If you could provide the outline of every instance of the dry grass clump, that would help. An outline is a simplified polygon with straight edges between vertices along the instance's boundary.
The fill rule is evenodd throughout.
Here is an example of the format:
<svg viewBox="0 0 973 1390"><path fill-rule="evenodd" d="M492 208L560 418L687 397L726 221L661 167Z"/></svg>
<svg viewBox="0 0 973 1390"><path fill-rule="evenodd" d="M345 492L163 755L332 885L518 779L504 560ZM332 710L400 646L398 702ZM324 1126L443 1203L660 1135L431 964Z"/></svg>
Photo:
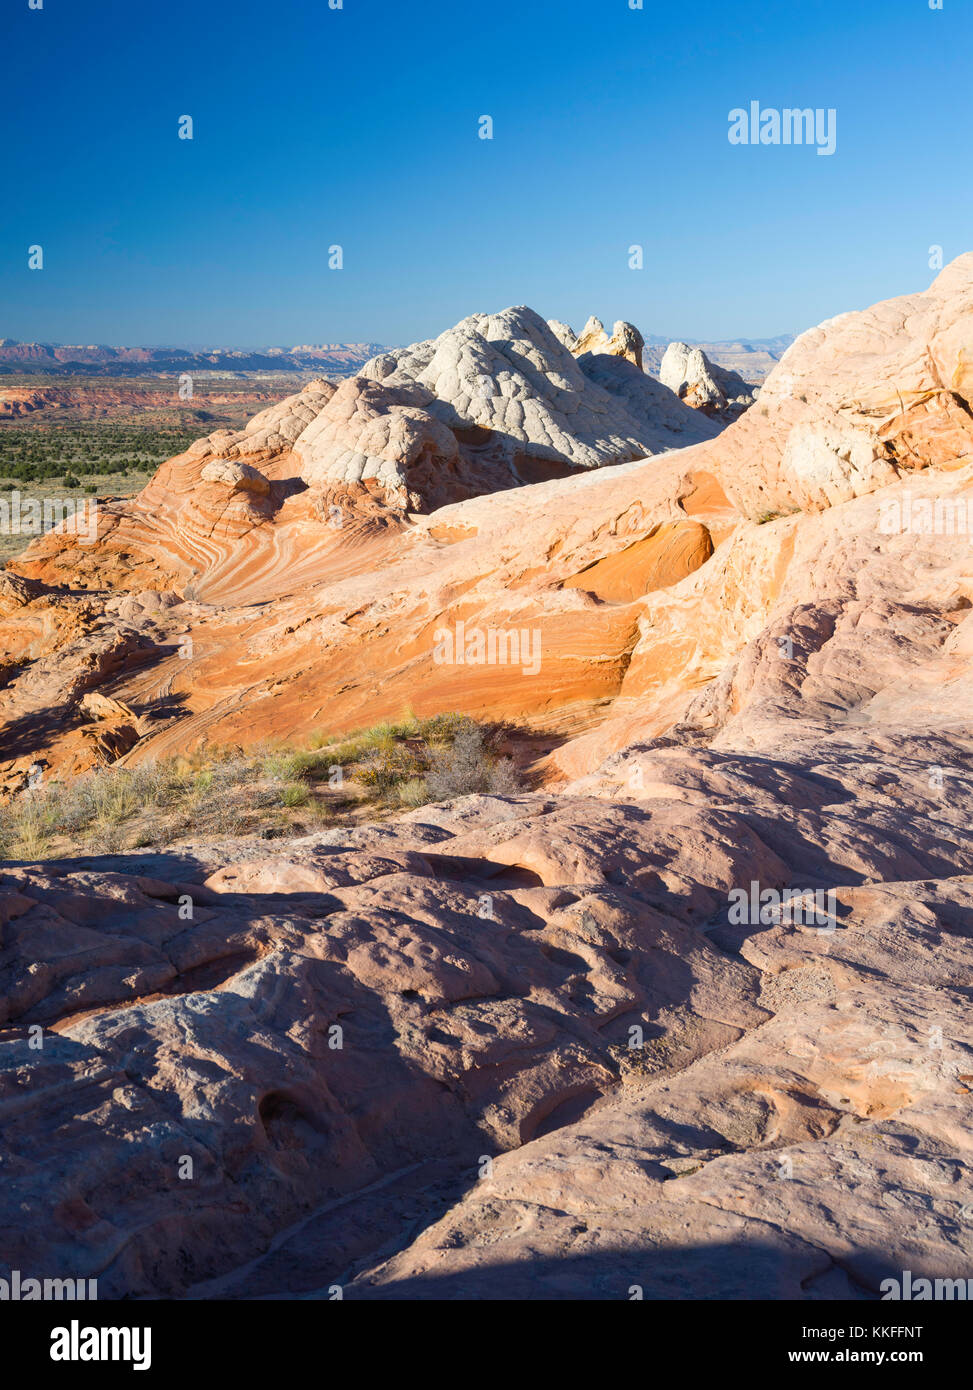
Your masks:
<svg viewBox="0 0 973 1390"><path fill-rule="evenodd" d="M163 846L192 838L258 835L267 838L313 830L331 817L360 818L477 792L511 793L520 787L512 762L498 757L503 729L482 727L463 715L446 714L423 720L410 716L340 737L312 736L306 749L281 746L252 751L209 749L182 757L134 766L99 769L64 782L51 780L0 808L0 858L27 860Z"/></svg>

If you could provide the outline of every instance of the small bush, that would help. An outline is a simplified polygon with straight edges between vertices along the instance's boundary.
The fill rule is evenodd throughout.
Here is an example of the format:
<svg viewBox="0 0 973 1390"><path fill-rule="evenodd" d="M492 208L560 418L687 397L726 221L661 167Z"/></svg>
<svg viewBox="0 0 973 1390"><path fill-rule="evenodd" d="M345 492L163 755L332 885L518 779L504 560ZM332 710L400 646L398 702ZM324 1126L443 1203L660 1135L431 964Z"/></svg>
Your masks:
<svg viewBox="0 0 973 1390"><path fill-rule="evenodd" d="M424 765L417 753L406 745L392 743L381 746L371 753L366 755L356 767L353 774L356 781L380 794L386 794L404 783L415 779L424 769Z"/></svg>
<svg viewBox="0 0 973 1390"><path fill-rule="evenodd" d="M469 720L458 731L450 747L434 751L430 760L430 768L425 779L427 793L431 801L448 800L474 793L511 794L519 790L519 780L510 760L497 760L486 747L483 731Z"/></svg>
<svg viewBox="0 0 973 1390"><path fill-rule="evenodd" d="M260 773L266 778L287 783L307 780L319 768L321 759L311 753L298 750L276 749L264 755L260 764Z"/></svg>
<svg viewBox="0 0 973 1390"><path fill-rule="evenodd" d="M444 713L427 719L421 722L418 732L427 743L432 745L448 743L455 739L460 730L472 725L472 721L466 716L455 713Z"/></svg>
<svg viewBox="0 0 973 1390"><path fill-rule="evenodd" d="M0 851L5 857L29 860L45 858L57 828L57 818L48 796L36 793L30 793L25 805L12 815L5 815L3 828L0 832Z"/></svg>

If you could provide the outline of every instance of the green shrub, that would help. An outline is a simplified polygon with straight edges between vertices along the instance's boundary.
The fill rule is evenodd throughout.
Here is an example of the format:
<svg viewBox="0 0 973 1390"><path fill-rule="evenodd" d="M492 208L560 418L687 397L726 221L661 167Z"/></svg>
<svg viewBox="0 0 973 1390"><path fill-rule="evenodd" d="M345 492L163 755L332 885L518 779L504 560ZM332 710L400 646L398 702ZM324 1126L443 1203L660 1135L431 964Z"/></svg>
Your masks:
<svg viewBox="0 0 973 1390"><path fill-rule="evenodd" d="M306 805L311 797L307 787L303 783L295 782L284 787L281 792L280 797L281 804L285 807L292 808Z"/></svg>

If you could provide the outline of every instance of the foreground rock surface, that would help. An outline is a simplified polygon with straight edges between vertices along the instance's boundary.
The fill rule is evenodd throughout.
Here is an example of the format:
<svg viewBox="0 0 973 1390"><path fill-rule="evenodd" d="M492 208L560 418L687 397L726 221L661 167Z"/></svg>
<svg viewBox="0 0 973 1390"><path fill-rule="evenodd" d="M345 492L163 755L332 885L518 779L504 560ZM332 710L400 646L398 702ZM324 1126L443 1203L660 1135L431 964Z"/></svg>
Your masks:
<svg viewBox="0 0 973 1390"><path fill-rule="evenodd" d="M649 1297L875 1297L882 1279L904 1269L940 1278L968 1268L973 1242L966 1177L971 1145L970 933L973 928L973 773L967 749L952 748L948 795L930 789L918 749L892 772L883 747L836 748L810 733L799 757L653 746L627 754L641 778L611 768L597 783L553 797L478 798L412 812L396 824L308 837L269 855L265 846L227 842L171 853L7 868L1 883L3 1009L0 1054L4 1261L39 1275L98 1276L101 1295L249 1296L320 1293L339 1282L349 1297L627 1297L635 1284ZM733 922L733 888L820 891L827 919Z"/></svg>

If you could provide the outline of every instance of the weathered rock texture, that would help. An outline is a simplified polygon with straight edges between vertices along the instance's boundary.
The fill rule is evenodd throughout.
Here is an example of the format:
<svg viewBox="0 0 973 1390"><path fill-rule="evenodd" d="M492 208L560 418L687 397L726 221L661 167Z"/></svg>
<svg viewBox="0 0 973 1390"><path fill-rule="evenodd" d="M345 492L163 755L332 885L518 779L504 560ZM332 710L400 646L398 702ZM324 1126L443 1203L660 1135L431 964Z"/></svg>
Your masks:
<svg viewBox="0 0 973 1390"><path fill-rule="evenodd" d="M344 1291L347 1297L626 1297L873 1298L887 1276L965 1277L970 1271L973 922L973 514L973 256L964 256L921 293L826 323L793 344L752 410L715 439L657 457L600 469L588 425L571 433L583 473L456 502L407 521L388 478L371 493L304 485L337 445L312 432L340 399L293 399L233 441L210 441L165 467L137 504L111 510L87 551L62 534L36 543L0 586L5 775L14 790L31 759L74 768L98 729L133 727L129 762L189 748L347 728L393 714L458 709L546 728L556 744L534 792L422 808L386 824L288 842L188 844L178 852L6 866L1 883L0 1250L8 1264L42 1274L98 1275L103 1294L223 1296ZM492 371L491 432L518 398L501 387L519 372L549 412L575 389L543 374L530 355L552 332L518 310L516 348L507 316L474 317L454 383L452 336L375 361L339 407L365 431L374 388L376 430L401 450L443 448L474 366ZM441 661L442 633L537 633L539 661ZM641 399L634 364L595 355L581 395L609 377ZM819 894L811 917L782 900Z"/></svg>
<svg viewBox="0 0 973 1390"><path fill-rule="evenodd" d="M416 511L473 494L635 458L692 442L700 436L690 414L680 410L651 379L643 379L637 354L642 339L630 325L615 325L629 334L624 345L593 335L588 357L577 363L540 316L524 307L493 315L475 314L434 340L381 355L366 365L360 378L344 383L328 406L295 442L303 479L312 485L372 483L383 489L387 500Z"/></svg>
<svg viewBox="0 0 973 1390"><path fill-rule="evenodd" d="M643 782L609 777L557 797L481 798L413 813L397 825L295 841L278 854L245 844L7 871L0 888L4 926L0 1101L4 1137L3 1252L11 1267L98 1277L100 1294L230 1296L346 1290L346 1297L627 1297L635 1284L649 1297L870 1297L896 1271L946 1278L968 1267L973 1244L964 1176L970 1159L969 929L973 908L970 763L954 745L946 791L928 785L930 741L893 766L880 745L836 749L810 741L786 754L643 748L629 755ZM834 931L767 918L741 929L727 922L730 891L755 879L761 890L834 890Z"/></svg>

